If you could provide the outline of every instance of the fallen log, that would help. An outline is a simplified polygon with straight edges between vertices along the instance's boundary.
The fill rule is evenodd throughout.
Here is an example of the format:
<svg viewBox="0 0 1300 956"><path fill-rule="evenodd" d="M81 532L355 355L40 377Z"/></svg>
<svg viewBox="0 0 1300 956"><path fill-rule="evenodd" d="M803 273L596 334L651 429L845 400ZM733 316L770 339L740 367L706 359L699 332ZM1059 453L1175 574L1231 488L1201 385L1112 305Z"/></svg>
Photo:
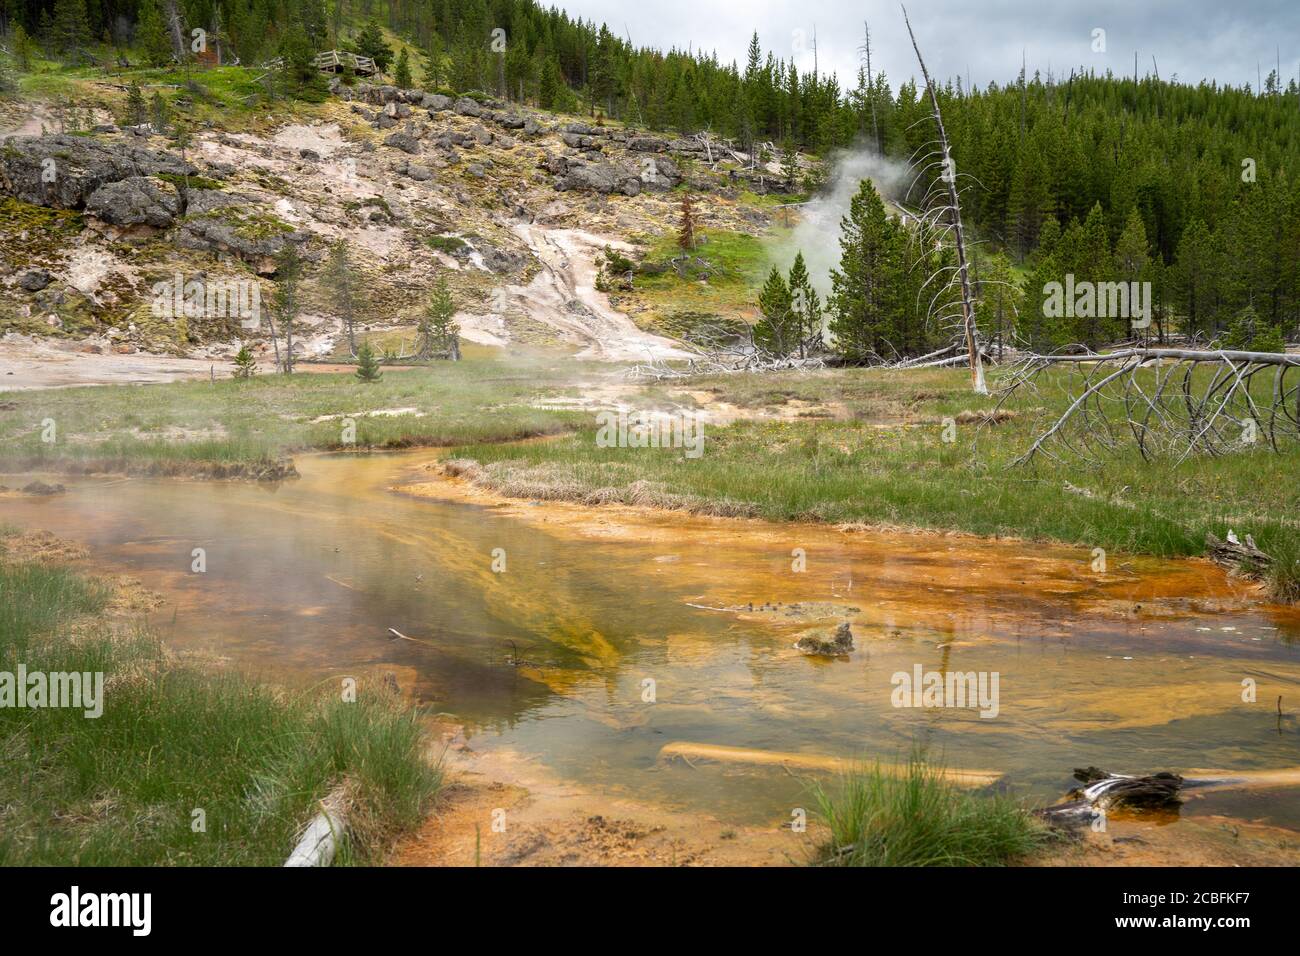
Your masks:
<svg viewBox="0 0 1300 956"><path fill-rule="evenodd" d="M792 769L841 773L851 773L871 766L861 761L826 755L772 751L724 745L678 741L665 744L658 753L661 760L682 759L688 762L698 759L713 760L718 762L759 766L776 766ZM947 768L932 768L933 773L958 786L973 787L989 786L999 781L1003 775L993 771ZM879 764L881 772L893 776L906 776L907 765Z"/></svg>
<svg viewBox="0 0 1300 956"><path fill-rule="evenodd" d="M1175 809L1183 803L1182 793L1191 790L1202 792L1242 789L1262 789L1300 786L1300 767L1256 771L1189 770L1186 777L1165 771L1150 775L1113 774L1095 767L1075 769L1074 776L1086 786L1072 790L1068 801L1035 812L1053 826L1083 826L1114 808L1145 810Z"/></svg>
<svg viewBox="0 0 1300 956"><path fill-rule="evenodd" d="M340 786L320 801L321 812L311 820L303 831L297 844L285 863L284 867L329 867L347 834L346 791Z"/></svg>
<svg viewBox="0 0 1300 956"><path fill-rule="evenodd" d="M1273 563L1273 558L1256 546L1252 536L1248 534L1244 543L1239 540L1234 532L1230 530L1226 539L1220 539L1212 533L1206 533L1207 555L1218 564L1233 572L1249 578L1259 578L1267 572Z"/></svg>

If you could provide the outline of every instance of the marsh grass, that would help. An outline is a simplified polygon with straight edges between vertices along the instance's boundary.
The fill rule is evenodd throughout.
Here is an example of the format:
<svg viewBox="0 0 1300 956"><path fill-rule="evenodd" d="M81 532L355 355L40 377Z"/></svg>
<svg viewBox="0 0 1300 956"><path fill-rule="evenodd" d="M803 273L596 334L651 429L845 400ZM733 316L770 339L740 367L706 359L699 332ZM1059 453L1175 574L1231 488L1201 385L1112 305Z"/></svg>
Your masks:
<svg viewBox="0 0 1300 956"><path fill-rule="evenodd" d="M1017 863L1041 848L1049 839L1048 830L1013 799L1000 795L978 795L959 789L944 779L939 768L926 762L922 754L913 753L901 775L885 773L878 763L844 775L828 789L819 783L813 787L819 816L829 829L829 841L821 847L816 861L824 865L859 866L999 866Z"/></svg>
<svg viewBox="0 0 1300 956"><path fill-rule="evenodd" d="M1011 415L993 426L962 423L994 408L995 399L971 394L964 371L891 372L848 370L692 380L681 388L709 391L722 402L786 415L706 427L703 456L689 460L680 449L598 448L594 420L577 432L546 443L461 447L451 454L481 463L476 482L509 495L640 504L713 514L965 532L992 537L1012 537L1166 557L1204 555L1206 534L1250 533L1264 551L1278 556L1270 586L1276 596L1300 593L1300 530L1294 504L1300 500L1300 444L1292 437L1276 453L1263 442L1230 455L1146 462L1132 446L1098 464L1041 458L1026 467L1013 464L1064 405L1065 395L1051 388L1018 396L1004 407ZM681 390L657 389L662 402L692 403ZM954 442L942 441L945 417L957 422Z"/></svg>
<svg viewBox="0 0 1300 956"><path fill-rule="evenodd" d="M188 382L138 387L64 389L11 393L15 407L0 413L0 469L16 470L91 466L104 471L146 469L156 463L265 464L298 450L343 448L343 418L355 420L355 448L394 448L512 440L563 431L580 421L573 413L529 407L540 392L559 393L560 387L546 388L555 377L546 368L511 370L493 361L440 362L436 368L388 371L379 383L358 383L351 374L298 372L291 376L261 375L245 381ZM42 442L42 421L55 422L56 442Z"/></svg>
<svg viewBox="0 0 1300 956"><path fill-rule="evenodd" d="M176 661L146 632L113 630L94 620L109 598L108 591L65 568L0 561L0 670L14 672L20 662L30 671L104 672L103 715L87 719L83 709L0 707L0 749L6 770L0 777L0 865L280 865L289 854L299 830L316 812L317 802L340 785L349 795L351 834L339 862L368 864L381 859L395 835L418 824L440 786L440 771L426 760L426 741L413 711L379 686L359 685L355 704L342 701L337 681L310 691L288 692L259 684L242 674ZM195 810L203 811L205 830L194 831Z"/></svg>

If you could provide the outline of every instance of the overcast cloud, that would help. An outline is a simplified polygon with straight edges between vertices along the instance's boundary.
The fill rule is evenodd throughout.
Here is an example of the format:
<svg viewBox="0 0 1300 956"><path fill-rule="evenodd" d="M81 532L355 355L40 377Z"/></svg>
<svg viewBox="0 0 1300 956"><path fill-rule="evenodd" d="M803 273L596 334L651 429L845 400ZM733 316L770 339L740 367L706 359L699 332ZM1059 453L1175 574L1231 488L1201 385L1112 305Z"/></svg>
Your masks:
<svg viewBox="0 0 1300 956"><path fill-rule="evenodd" d="M1300 72L1300 0L1183 0L1092 0L1083 3L1064 0L914 0L907 8L931 72L941 78L968 77L981 87L992 81L1006 83L1016 79L1024 51L1031 76L1035 70L1067 77L1072 67L1132 74L1136 50L1140 74L1151 73L1153 54L1161 77L1191 82L1207 79L1255 88L1257 74L1267 77L1280 54L1283 85ZM542 0L584 19L607 23L612 31L642 46L716 51L722 61L743 64L751 31L758 30L763 48L788 59L792 54L801 70L812 68L814 27L820 69L838 72L843 87L855 83L864 17L872 31L873 67L885 70L892 87L918 73L897 1L891 0L648 0ZM1105 52L1093 52L1095 29L1105 30Z"/></svg>

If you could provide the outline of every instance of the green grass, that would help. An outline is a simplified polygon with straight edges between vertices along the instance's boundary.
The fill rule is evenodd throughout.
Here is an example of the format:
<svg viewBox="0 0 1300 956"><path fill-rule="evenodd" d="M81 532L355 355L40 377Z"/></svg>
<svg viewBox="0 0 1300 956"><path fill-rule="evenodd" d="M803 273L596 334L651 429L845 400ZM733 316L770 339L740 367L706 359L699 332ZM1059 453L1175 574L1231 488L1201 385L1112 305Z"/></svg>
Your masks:
<svg viewBox="0 0 1300 956"><path fill-rule="evenodd" d="M147 633L115 633L87 618L102 611L109 593L66 568L3 561L0 572L0 670L14 672L21 661L31 671L104 672L103 715L87 719L82 709L0 707L0 745L6 771L0 777L0 865L280 865L293 847L299 829L315 814L317 802L340 785L350 796L351 837L340 856L340 863L378 862L395 836L419 823L440 786L440 772L425 759L426 741L413 713L382 688L361 683L354 704L343 701L337 684L295 694L260 685L237 673L177 663ZM203 811L205 828L195 832L195 810Z"/></svg>
<svg viewBox="0 0 1300 956"><path fill-rule="evenodd" d="M1300 532L1294 507L1300 496L1300 446L1292 437L1277 454L1261 442L1256 448L1216 458L1144 462L1132 445L1100 464L1040 457L1027 467L1012 464L1063 408L1067 398L1054 388L1019 395L1004 406L1016 416L993 426L958 424L954 442L941 441L944 419L992 408L996 399L973 395L965 372L936 370L906 372L848 369L758 376L737 375L692 380L681 387L712 392L718 400L745 407L787 412L787 420L750 420L706 429L703 456L689 460L678 450L597 447L595 420L576 433L542 444L459 448L452 455L483 463L482 482L506 494L655 505L705 513L963 531L986 536L1009 536L1168 557L1203 555L1207 531L1223 537L1229 528L1252 534L1262 550L1279 556L1273 590L1281 597L1300 582ZM663 402L693 403L671 387L655 390Z"/></svg>
<svg viewBox="0 0 1300 956"><path fill-rule="evenodd" d="M557 370L544 367L514 368L486 359L467 359L459 363L439 362L427 368L385 371L380 383L362 384L349 373L312 374L306 364L291 376L263 374L244 382L228 379L136 387L63 389L5 394L18 407L0 411L0 469L96 467L109 470L163 464L212 463L254 465L303 449L345 447L342 416L353 416L356 448L389 448L503 441L562 431L578 422L572 413L542 410L528 406L539 395L561 393ZM55 422L56 442L41 442L43 420ZM365 417L368 411L411 409L400 414Z"/></svg>
<svg viewBox="0 0 1300 956"><path fill-rule="evenodd" d="M830 839L821 849L817 861L825 865L860 866L1000 866L1019 862L1043 846L1049 838L1047 829L1014 800L999 795L985 796L962 791L945 780L938 769L915 753L909 760L904 773L896 776L883 772L879 764L843 776L831 791L819 784L813 789L821 818L829 829Z"/></svg>
<svg viewBox="0 0 1300 956"><path fill-rule="evenodd" d="M753 315L757 293L771 264L763 236L709 229L698 232L703 239L694 251L682 276L670 262L682 254L675 233L666 233L652 240L630 292L617 292L610 299L618 307L632 314L643 327L670 334L682 334L681 323L693 316L701 320L719 319L731 323L746 321Z"/></svg>

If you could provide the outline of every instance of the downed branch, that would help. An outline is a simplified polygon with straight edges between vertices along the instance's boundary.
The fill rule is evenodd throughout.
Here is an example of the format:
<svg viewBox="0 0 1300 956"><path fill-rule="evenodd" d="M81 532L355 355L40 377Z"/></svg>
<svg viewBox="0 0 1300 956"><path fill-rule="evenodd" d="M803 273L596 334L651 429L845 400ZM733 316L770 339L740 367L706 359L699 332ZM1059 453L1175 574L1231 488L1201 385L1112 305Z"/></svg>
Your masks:
<svg viewBox="0 0 1300 956"><path fill-rule="evenodd" d="M1212 560L1236 574L1256 580L1266 575L1273 563L1273 557L1258 548L1251 535L1247 534L1243 544L1234 532L1230 530L1226 539L1221 539L1211 533L1206 534L1207 554Z"/></svg>
<svg viewBox="0 0 1300 956"><path fill-rule="evenodd" d="M1143 810L1175 809L1181 805L1183 792L1194 790L1202 792L1245 789L1265 789L1300 786L1300 767L1253 771L1191 770L1184 776L1168 772L1145 775L1114 774L1092 766L1074 769L1074 777L1086 785L1071 792L1069 801L1034 812L1053 826L1069 827L1087 825L1110 810L1122 807Z"/></svg>
<svg viewBox="0 0 1300 956"><path fill-rule="evenodd" d="M1132 440L1146 461L1161 454L1175 456L1179 462L1196 453L1218 456L1251 447L1265 440L1277 452L1284 441L1300 439L1300 373L1288 383L1287 374L1300 367L1300 355L1246 351L1132 347L1101 353L1029 354L1011 366L999 391L1001 405L1020 389L1035 389L1049 369L1066 369L1064 390L1072 402L1015 463L1027 464L1039 453L1056 458L1052 450L1094 460Z"/></svg>

